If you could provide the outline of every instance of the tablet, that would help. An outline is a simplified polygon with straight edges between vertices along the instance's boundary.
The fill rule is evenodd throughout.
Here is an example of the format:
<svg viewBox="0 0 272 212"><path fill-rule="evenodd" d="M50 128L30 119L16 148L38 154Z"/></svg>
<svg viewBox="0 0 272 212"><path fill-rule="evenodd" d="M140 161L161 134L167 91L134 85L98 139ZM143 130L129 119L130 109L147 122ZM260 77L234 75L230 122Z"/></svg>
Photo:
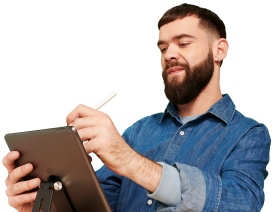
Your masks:
<svg viewBox="0 0 272 212"><path fill-rule="evenodd" d="M24 181L38 177L43 181L48 181L50 176L57 176L61 181L69 198L72 205L73 211L80 212L111 212L111 209L104 194L96 175L86 153L82 143L74 127L68 126L69 127L64 127L9 134L5 135L5 139L8 146L11 151L20 151L20 158L16 162L17 167L29 163L30 163L35 167L31 173L24 177ZM57 195L58 191L55 191L53 197L51 211L56 212L66 212L68 211L67 207Z"/></svg>

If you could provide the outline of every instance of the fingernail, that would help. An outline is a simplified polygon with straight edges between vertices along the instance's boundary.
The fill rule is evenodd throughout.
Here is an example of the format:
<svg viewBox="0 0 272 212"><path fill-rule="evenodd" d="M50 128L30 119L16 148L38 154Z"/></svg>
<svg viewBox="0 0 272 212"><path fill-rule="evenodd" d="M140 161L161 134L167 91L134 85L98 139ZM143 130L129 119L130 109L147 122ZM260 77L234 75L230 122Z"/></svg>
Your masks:
<svg viewBox="0 0 272 212"><path fill-rule="evenodd" d="M72 126L73 126L73 122L72 124L69 125Z"/></svg>

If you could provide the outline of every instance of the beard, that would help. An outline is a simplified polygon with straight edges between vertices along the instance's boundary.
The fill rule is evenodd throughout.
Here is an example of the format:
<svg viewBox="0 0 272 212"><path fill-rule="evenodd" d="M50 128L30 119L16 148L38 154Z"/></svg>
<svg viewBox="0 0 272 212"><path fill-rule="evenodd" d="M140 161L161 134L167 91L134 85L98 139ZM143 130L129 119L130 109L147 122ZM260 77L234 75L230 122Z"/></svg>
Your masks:
<svg viewBox="0 0 272 212"><path fill-rule="evenodd" d="M190 68L188 63L180 63L177 61L173 61L167 64L163 71L162 76L164 81L165 87L165 94L169 101L176 105L186 104L190 102L197 97L200 93L207 85L210 81L213 75L214 70L214 66L213 55L211 48L207 56L203 61L196 65ZM168 81L168 76L167 72L169 68L173 67L178 66L184 68L185 72L185 76L183 80L179 80L178 74L175 76L171 76L171 82Z"/></svg>

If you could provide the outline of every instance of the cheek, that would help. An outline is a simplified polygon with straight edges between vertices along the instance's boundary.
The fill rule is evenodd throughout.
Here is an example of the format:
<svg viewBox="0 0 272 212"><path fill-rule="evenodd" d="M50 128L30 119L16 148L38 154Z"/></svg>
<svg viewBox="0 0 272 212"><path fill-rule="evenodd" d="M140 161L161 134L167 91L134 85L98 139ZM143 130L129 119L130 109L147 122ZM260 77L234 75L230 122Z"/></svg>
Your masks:
<svg viewBox="0 0 272 212"><path fill-rule="evenodd" d="M162 68L164 68L164 63L161 57L160 59L160 63Z"/></svg>

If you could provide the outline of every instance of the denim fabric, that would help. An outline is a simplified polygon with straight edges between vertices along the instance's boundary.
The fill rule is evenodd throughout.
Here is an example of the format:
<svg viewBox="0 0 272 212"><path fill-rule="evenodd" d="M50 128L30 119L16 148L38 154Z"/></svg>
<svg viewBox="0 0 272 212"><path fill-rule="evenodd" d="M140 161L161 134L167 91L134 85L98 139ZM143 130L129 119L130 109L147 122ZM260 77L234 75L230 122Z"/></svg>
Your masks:
<svg viewBox="0 0 272 212"><path fill-rule="evenodd" d="M152 198L158 200L166 205L175 207L180 201L181 195L181 178L180 178L178 170L174 167L163 162L158 162L163 168L161 179L159 184L156 190L152 193L149 191L147 191L147 195ZM205 201L205 197L203 197L204 199Z"/></svg>
<svg viewBox="0 0 272 212"><path fill-rule="evenodd" d="M237 111L229 95L225 95L207 111L196 119L185 124L181 122L174 105L170 101L164 113L153 114L138 121L126 130L123 135L124 140L136 151L148 158L158 162L164 162L176 168L180 174L180 176L184 176L196 169L200 171L205 180L205 184L206 196L203 211L260 211L264 201L264 192L263 194L264 180L268 174L266 169L269 159L269 151L271 140L267 128L250 118L244 117L241 113ZM131 212L160 211L196 211L199 206L193 205L189 208L184 209L184 199L188 199L187 193L189 196L193 191L184 190L181 186L182 195L178 204L174 207L170 207L147 196L147 191L136 183L109 170L104 166L96 172L96 173L106 196L113 211ZM190 182L190 179L184 178L188 181L189 185L203 184L202 182ZM195 199L192 204L199 204ZM182 177L180 185L183 185ZM192 177L192 181L196 179ZM200 198L193 196L192 198Z"/></svg>
<svg viewBox="0 0 272 212"><path fill-rule="evenodd" d="M148 190L147 192L148 196L160 201L160 202L164 204L157 205L157 211L163 212L166 211L188 211L192 212L194 211L201 212L204 206L206 198L206 186L204 177L201 171L194 167L183 164L177 163L174 164L174 167L169 165L162 162L157 162L163 166L163 171L162 178L158 187L155 192L151 194ZM174 206L171 208L169 207Z"/></svg>

